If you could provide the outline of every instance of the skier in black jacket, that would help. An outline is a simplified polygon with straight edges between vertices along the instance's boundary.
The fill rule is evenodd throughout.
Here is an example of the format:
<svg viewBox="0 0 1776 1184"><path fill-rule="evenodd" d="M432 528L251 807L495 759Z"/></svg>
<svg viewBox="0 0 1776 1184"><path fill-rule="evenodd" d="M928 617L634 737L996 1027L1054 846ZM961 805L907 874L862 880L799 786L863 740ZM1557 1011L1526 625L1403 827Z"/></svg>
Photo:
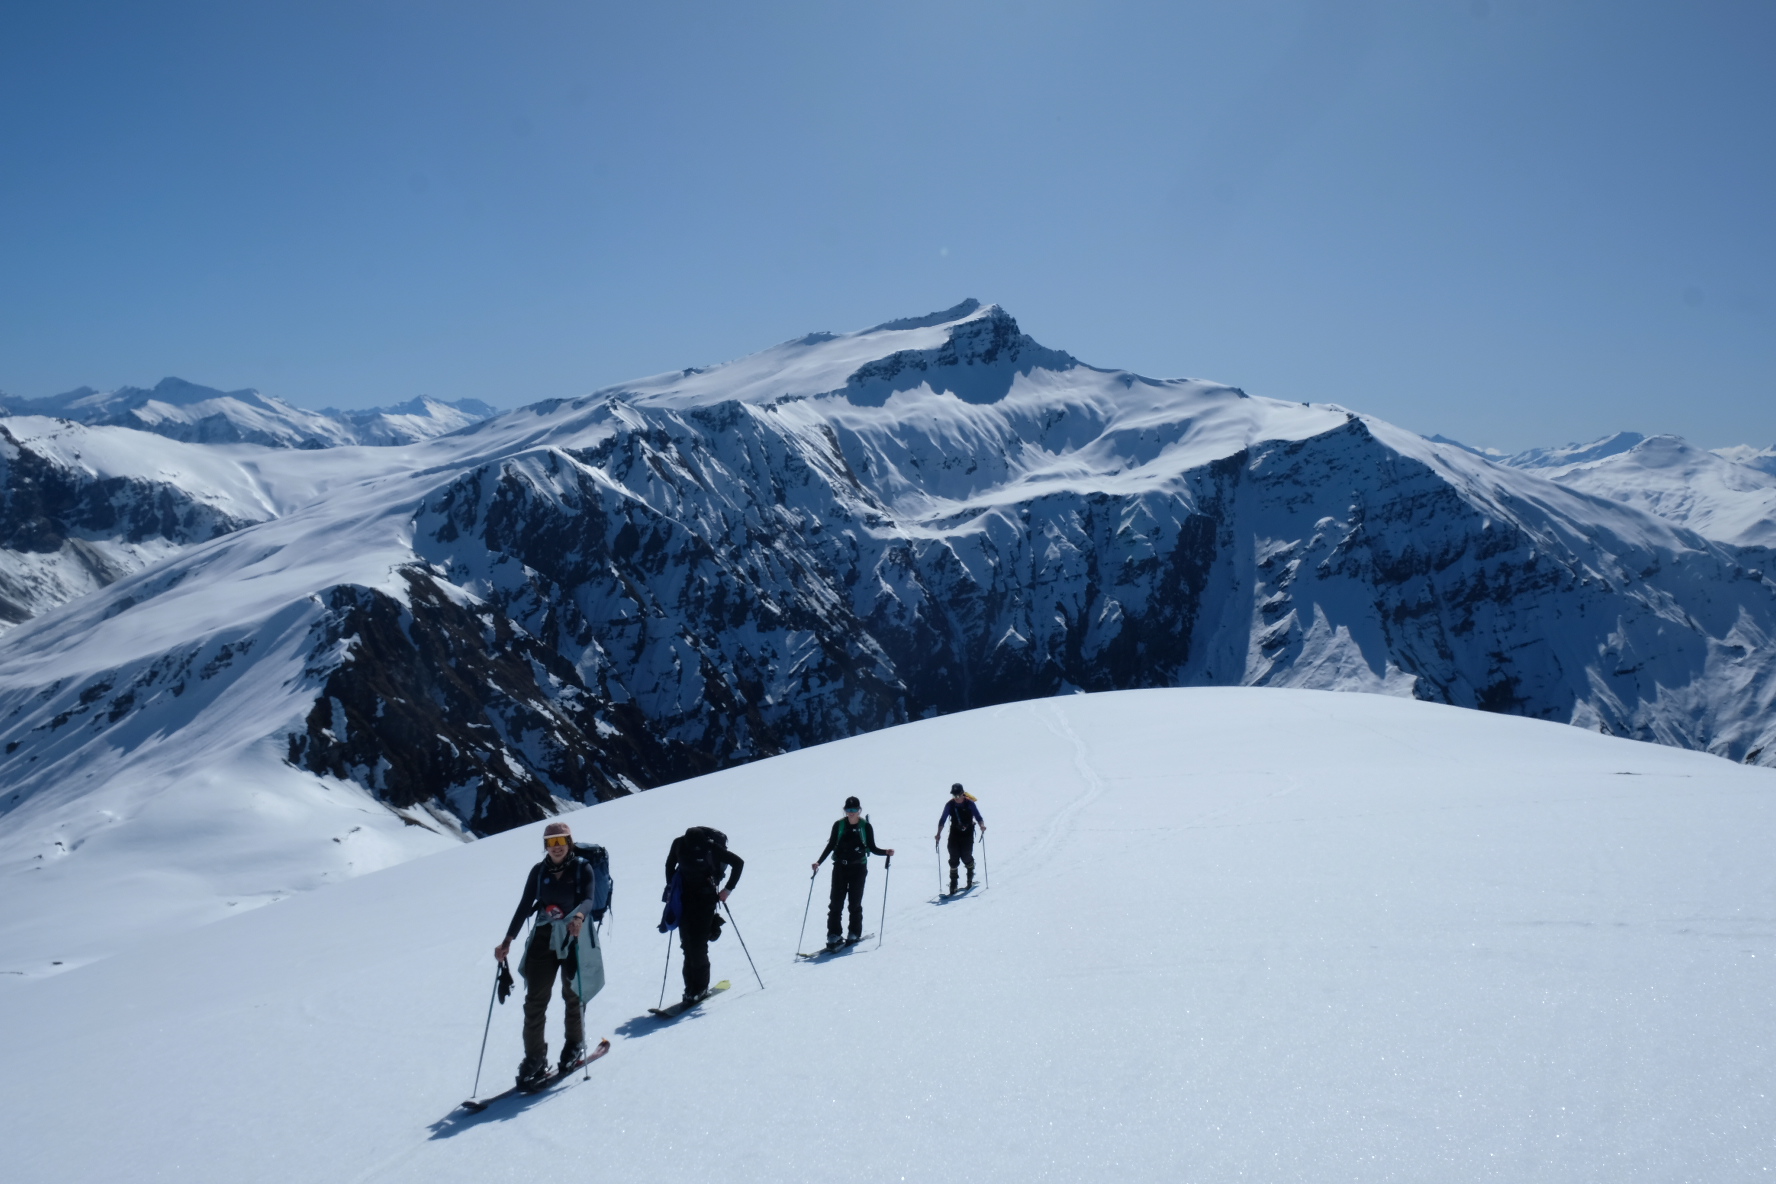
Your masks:
<svg viewBox="0 0 1776 1184"><path fill-rule="evenodd" d="M860 816L861 808L859 798L852 796L845 799L844 817L834 823L826 846L812 866L815 872L830 853L834 858L828 918L826 947L829 951L862 938L863 920L862 901L868 866L868 854L891 856L894 849L881 849L876 844L872 824ZM840 936L840 918L848 897L849 903L849 938L842 940Z"/></svg>
<svg viewBox="0 0 1776 1184"><path fill-rule="evenodd" d="M697 826L673 841L665 865L668 900L672 895L674 879L678 879L679 907L677 922L684 959L683 972L684 989L683 1004L692 1006L707 995L710 978L709 943L719 937L721 928L716 906L726 900L741 876L745 861L726 848L726 835L712 828ZM728 873L725 887L719 883L724 868Z"/></svg>
<svg viewBox="0 0 1776 1184"><path fill-rule="evenodd" d="M583 1008L574 987L575 943L588 916L601 921L603 910L594 910L594 870L589 862L575 854L571 830L565 822L552 822L544 830L545 858L532 868L504 940L495 949L496 959L505 963L512 942L526 920L534 914L538 917L519 967L526 983L523 1032L525 1054L518 1071L519 1085L532 1084L548 1076L545 1020L555 978L560 975L565 1008L565 1044L559 1064L564 1071L584 1056Z"/></svg>
<svg viewBox="0 0 1776 1184"><path fill-rule="evenodd" d="M954 894L958 889L958 862L965 864L967 871L967 886L972 888L975 876L975 864L973 855L974 827L977 823L984 836L986 825L976 803L959 782L951 787L951 800L944 805L934 840L941 835L946 822L951 826L948 845L949 867L949 893Z"/></svg>

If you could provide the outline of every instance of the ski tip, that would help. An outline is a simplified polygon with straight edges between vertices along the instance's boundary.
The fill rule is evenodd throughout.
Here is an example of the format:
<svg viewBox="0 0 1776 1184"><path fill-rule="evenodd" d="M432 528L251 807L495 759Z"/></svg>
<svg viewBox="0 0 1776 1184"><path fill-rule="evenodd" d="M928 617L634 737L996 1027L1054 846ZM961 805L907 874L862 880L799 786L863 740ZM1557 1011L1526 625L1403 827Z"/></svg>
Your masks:
<svg viewBox="0 0 1776 1184"><path fill-rule="evenodd" d="M717 991L725 990L730 988L731 984L730 980L721 980L711 989Z"/></svg>

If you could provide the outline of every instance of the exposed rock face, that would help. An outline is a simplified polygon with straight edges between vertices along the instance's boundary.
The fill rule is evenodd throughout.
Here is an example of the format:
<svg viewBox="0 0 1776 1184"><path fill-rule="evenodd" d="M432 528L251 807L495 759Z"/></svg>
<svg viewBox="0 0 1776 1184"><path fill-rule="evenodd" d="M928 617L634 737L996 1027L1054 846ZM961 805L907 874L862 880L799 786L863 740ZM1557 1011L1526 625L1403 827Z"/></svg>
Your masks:
<svg viewBox="0 0 1776 1184"><path fill-rule="evenodd" d="M80 718L93 745L117 719L213 737L233 726L307 771L358 782L395 809L488 833L590 801L923 716L1072 691L1180 685L1274 685L1394 694L1532 716L1776 765L1776 592L1766 551L1721 544L1638 511L1336 409L1255 400L1232 388L1098 370L1032 342L1002 310L970 305L846 336L816 334L724 367L659 376L586 399L535 405L424 445L407 462L92 598L84 634L71 616L31 624L15 652L66 677L20 676L0 689L0 715L19 752L0 759L0 774L47 777L23 767L55 717ZM128 671L81 637L110 622L231 639L235 677L259 687L258 732L129 688L161 659L149 653ZM169 588L235 617L184 623Z"/></svg>
<svg viewBox="0 0 1776 1184"><path fill-rule="evenodd" d="M53 606L97 590L183 547L239 529L249 522L197 498L177 483L95 473L42 454L0 424L0 625L15 625Z"/></svg>
<svg viewBox="0 0 1776 1184"><path fill-rule="evenodd" d="M905 523L855 475L868 458L858 438L791 428L770 411L736 405L668 412L612 402L605 411L616 428L597 448L538 450L473 469L431 497L417 516L416 549L440 579L475 596L482 627L434 630L445 650L424 659L380 653L370 670L467 664L476 671L447 714L463 720L495 701L539 704L528 733L542 736L550 719L573 741L560 749L509 743L510 725L494 722L452 738L452 758L481 744L474 769L449 765L395 791L364 774L397 723L353 722L364 748L349 769L405 803L433 788L478 828L509 815L460 796L471 781L530 802L539 818L552 796L588 799L915 718L1067 691L1210 683L1362 689L1583 724L1613 733L1716 750L1735 759L1762 759L1768 713L1750 728L1702 688L1767 676L1774 589L1725 550L1696 538L1682 555L1592 528L1590 539L1534 506L1477 505L1432 466L1393 450L1357 418L1308 440L1265 442L1183 473L1183 487L1166 493L1056 492L975 511ZM318 705L296 760L338 774L349 766L316 760L328 712ZM415 604L444 604L415 574ZM589 754L590 775L564 759L568 750Z"/></svg>
<svg viewBox="0 0 1776 1184"><path fill-rule="evenodd" d="M401 572L410 592L404 602L381 592L356 587L335 587L327 598L328 613L315 628L312 673L322 683L304 731L289 736L289 760L306 768L361 783L397 809L431 806L448 809L467 828L480 833L499 831L553 812L563 801L590 802L711 769L711 760L656 740L634 707L613 706L594 713L573 668L551 649L515 629L508 618L449 595L418 568Z"/></svg>

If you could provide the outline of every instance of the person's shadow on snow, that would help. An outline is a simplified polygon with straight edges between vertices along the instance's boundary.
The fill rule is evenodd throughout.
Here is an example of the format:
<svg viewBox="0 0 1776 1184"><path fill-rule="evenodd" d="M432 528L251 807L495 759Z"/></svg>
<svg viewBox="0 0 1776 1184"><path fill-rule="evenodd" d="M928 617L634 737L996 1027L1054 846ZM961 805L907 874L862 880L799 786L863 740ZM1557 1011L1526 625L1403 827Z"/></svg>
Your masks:
<svg viewBox="0 0 1776 1184"><path fill-rule="evenodd" d="M693 1008L671 1017L662 1017L647 1013L634 1017L615 1027L614 1033L626 1040L639 1038L699 1017L704 1014L701 1008Z"/></svg>
<svg viewBox="0 0 1776 1184"><path fill-rule="evenodd" d="M473 1113L459 1106L427 1127L432 1140L449 1138L489 1121L508 1121L558 1094L564 1093L584 1079L584 1075L577 1070L570 1078L563 1080L544 1090L533 1093L514 1093L491 1100L485 1108Z"/></svg>

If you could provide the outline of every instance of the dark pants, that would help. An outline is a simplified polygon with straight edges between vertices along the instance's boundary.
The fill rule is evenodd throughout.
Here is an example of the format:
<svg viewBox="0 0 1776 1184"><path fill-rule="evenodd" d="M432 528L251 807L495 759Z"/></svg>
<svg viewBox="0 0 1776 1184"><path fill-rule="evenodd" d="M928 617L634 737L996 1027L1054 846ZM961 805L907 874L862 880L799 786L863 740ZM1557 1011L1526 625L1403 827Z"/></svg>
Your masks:
<svg viewBox="0 0 1776 1184"><path fill-rule="evenodd" d="M853 937L861 937L863 928L863 893L868 870L867 860L849 864L836 862L833 866L827 928L829 938L839 936L841 912L848 897L849 903L849 934Z"/></svg>
<svg viewBox="0 0 1776 1184"><path fill-rule="evenodd" d="M952 825L947 844L949 859L950 878L953 886L957 878L957 866L959 862L965 865L972 881L975 864L973 855L974 835L973 828L958 828Z"/></svg>
<svg viewBox="0 0 1776 1184"><path fill-rule="evenodd" d="M682 897L682 909L678 927L683 955L684 998L690 999L698 997L708 989L711 974L708 947L715 926L718 897L713 893L697 893L686 888Z"/></svg>
<svg viewBox="0 0 1776 1184"><path fill-rule="evenodd" d="M523 1040L526 1059L544 1059L548 1056L545 1035L546 1015L556 977L561 977L563 999L566 1006L565 1037L567 1047L584 1041L583 1012L573 985L576 963L571 945L566 959L558 959L552 951L546 929L533 938L521 969L526 982L524 1009Z"/></svg>

